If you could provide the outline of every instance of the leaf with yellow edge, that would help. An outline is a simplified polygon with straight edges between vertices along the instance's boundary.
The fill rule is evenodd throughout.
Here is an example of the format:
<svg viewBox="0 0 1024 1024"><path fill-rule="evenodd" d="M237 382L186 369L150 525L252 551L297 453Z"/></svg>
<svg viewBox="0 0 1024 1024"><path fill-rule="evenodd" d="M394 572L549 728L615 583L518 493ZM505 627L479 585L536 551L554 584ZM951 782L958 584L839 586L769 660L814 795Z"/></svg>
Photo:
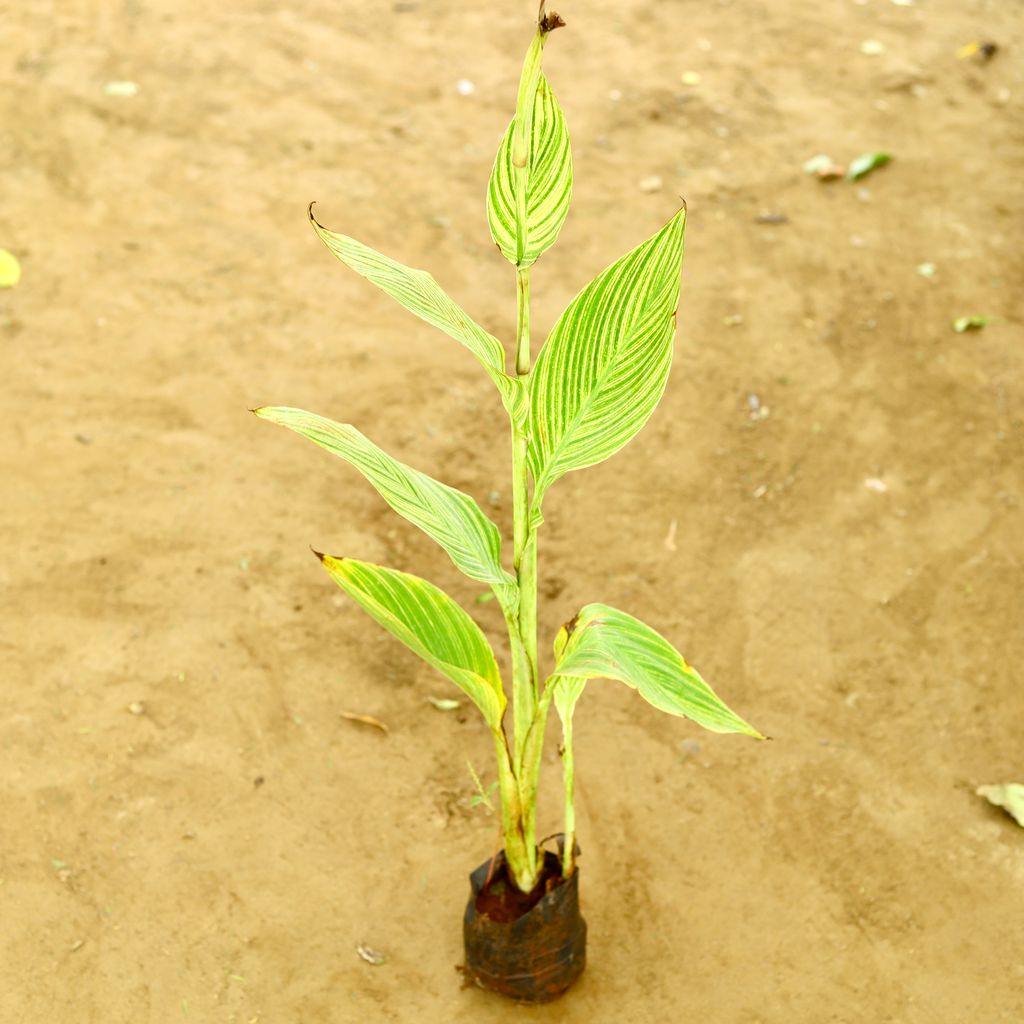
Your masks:
<svg viewBox="0 0 1024 1024"><path fill-rule="evenodd" d="M680 210L663 228L603 271L573 299L549 333L530 376L530 423L529 464L535 483L532 514L537 522L545 491L563 474L599 463L622 448L645 425L665 390L671 361L684 241L685 210Z"/></svg>
<svg viewBox="0 0 1024 1024"><path fill-rule="evenodd" d="M482 631L464 610L438 587L416 576L370 563L316 553L331 578L376 621L411 650L461 688L479 709L492 729L499 729L506 704L499 671L492 649Z"/></svg>
<svg viewBox="0 0 1024 1024"><path fill-rule="evenodd" d="M331 252L347 266L377 286L422 320L436 327L471 351L494 382L510 415L516 422L523 422L527 412L527 398L524 382L505 373L505 352L500 341L473 321L447 294L428 272L407 267L348 236L325 229L315 218L309 205L309 219L315 231Z"/></svg>
<svg viewBox="0 0 1024 1024"><path fill-rule="evenodd" d="M470 578L490 584L505 610L513 613L519 601L516 579L501 565L501 539L497 527L484 513L472 497L398 461L376 445L350 424L340 423L300 409L285 407L263 407L253 411L258 417L288 428L343 459L359 471L397 513L412 523L443 547L457 567Z"/></svg>
<svg viewBox="0 0 1024 1024"><path fill-rule="evenodd" d="M571 721L572 708L582 691L582 681L595 678L616 679L635 689L651 705L670 714L691 719L710 731L721 733L742 733L760 739L766 738L732 711L671 644L653 629L630 615L602 604L589 604L568 624L559 631L555 643L556 672L549 681L560 716Z"/></svg>

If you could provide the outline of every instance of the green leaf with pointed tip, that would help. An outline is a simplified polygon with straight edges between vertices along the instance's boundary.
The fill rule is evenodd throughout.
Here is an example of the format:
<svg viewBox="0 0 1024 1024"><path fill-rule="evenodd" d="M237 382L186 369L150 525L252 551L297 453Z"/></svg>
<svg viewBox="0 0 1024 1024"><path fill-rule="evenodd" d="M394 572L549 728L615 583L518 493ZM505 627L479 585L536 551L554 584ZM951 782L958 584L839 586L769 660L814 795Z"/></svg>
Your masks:
<svg viewBox="0 0 1024 1024"><path fill-rule="evenodd" d="M599 678L616 679L636 689L644 699L659 710L691 719L710 731L722 733L738 732L760 739L765 737L732 711L668 641L650 627L630 615L602 604L591 604L584 607L573 621L560 630L555 642L556 676L575 677L580 680ZM554 698L558 707L559 693L570 711L579 694L574 683L565 684L553 677L549 684L555 686Z"/></svg>
<svg viewBox="0 0 1024 1024"><path fill-rule="evenodd" d="M318 223L313 215L311 203L308 217L317 234L335 256L349 267L390 295L416 316L439 329L469 349L476 357L497 387L510 414L516 422L522 423L527 413L527 398L523 382L504 373L505 353L500 341L477 324L448 296L429 273L407 267L379 253L353 238L328 230Z"/></svg>
<svg viewBox="0 0 1024 1024"><path fill-rule="evenodd" d="M298 409L283 407L264 407L254 411L259 417L289 428L351 464L368 480L395 511L419 528L443 547L457 567L470 578L491 584L503 606L514 611L518 598L516 580L500 563L500 532L471 497L395 460L353 427Z"/></svg>
<svg viewBox="0 0 1024 1024"><path fill-rule="evenodd" d="M528 267L555 242L568 211L573 184L570 145L564 115L545 77L541 73L536 89L527 145L528 151L525 170L517 169L513 159L518 117L513 118L500 145L491 174L487 198L487 216L492 237L507 260L521 267ZM525 203L517 193L524 185L526 190Z"/></svg>
<svg viewBox="0 0 1024 1024"><path fill-rule="evenodd" d="M602 272L574 298L555 324L542 349L530 377L531 422L529 460L535 482L534 517L539 518L542 495L562 474L601 462L624 446L644 426L664 392L671 362L685 225L685 210L680 210L661 230Z"/></svg>
<svg viewBox="0 0 1024 1024"><path fill-rule="evenodd" d="M375 620L410 649L460 687L479 709L493 730L499 728L506 703L499 670L492 650L482 631L461 607L436 586L416 576L369 563L317 554L332 579Z"/></svg>

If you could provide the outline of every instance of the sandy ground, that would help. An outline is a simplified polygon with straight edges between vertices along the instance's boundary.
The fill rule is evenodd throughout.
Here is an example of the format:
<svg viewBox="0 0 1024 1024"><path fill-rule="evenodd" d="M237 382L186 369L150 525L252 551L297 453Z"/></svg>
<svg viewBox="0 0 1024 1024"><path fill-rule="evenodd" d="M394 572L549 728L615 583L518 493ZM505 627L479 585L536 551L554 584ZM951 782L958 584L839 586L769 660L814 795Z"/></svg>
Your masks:
<svg viewBox="0 0 1024 1024"><path fill-rule="evenodd" d="M333 590L306 546L392 564L443 584L499 636L499 617L427 539L399 519L342 463L245 412L255 404L294 404L355 423L393 453L474 495L509 528L505 424L490 384L464 350L413 319L331 258L304 221L312 198L323 221L436 276L485 326L508 340L514 323L513 277L489 241L481 208L488 170L511 107L534 4L40 0L3 9L0 244L21 256L23 282L0 296L2 555L0 562L0 1020L3 1024L157 1022L721 1022L725 1024L988 1024L1024 1020L1024 832L973 794L978 784L1023 780L1022 441L1021 231L1024 81L1018 5L990 2L566 2L546 63L575 140L576 200L560 242L533 272L537 336L589 277L664 222L684 194L691 211L676 364L663 405L638 441L601 467L565 478L550 495L542 547L542 638L590 599L625 607L669 635L736 709L775 738L771 745L704 734L610 683L591 686L577 717L583 897L590 930L589 971L562 1004L529 1011L460 987L461 919L469 870L492 851L496 821L471 803L467 759L490 781L489 740L476 716L435 712L426 698L451 691ZM841 161L881 148L896 159L858 185L810 179L801 164L819 151ZM555 832L561 819L552 728L541 826ZM1001 48L989 64L955 59L962 43L992 38ZM978 333L954 334L950 319L975 312L1003 318ZM389 736L342 719L343 710L382 718ZM354 950L363 941L389 956L372 968ZM112 80L138 82L137 96L106 95Z"/></svg>

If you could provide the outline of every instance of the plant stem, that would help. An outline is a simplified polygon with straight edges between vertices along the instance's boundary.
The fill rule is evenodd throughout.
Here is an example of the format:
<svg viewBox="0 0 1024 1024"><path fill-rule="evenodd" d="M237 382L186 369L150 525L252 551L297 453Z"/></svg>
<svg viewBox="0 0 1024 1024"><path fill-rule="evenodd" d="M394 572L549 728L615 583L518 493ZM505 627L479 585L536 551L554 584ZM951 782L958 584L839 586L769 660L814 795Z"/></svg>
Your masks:
<svg viewBox="0 0 1024 1024"><path fill-rule="evenodd" d="M535 715L538 692L536 642L536 545L530 528L529 511L529 476L527 460L528 437L522 425L513 424L513 510L514 516L513 561L519 587L519 600L515 636L511 638L513 650L513 694L515 729L515 767L518 774L521 770L523 750ZM530 368L530 268L518 268L517 276L516 372L519 377L528 376Z"/></svg>
<svg viewBox="0 0 1024 1024"><path fill-rule="evenodd" d="M513 685L514 753L511 766L516 792L508 796L515 806L506 810L506 786L502 790L507 860L518 888L536 880L537 860L536 831L536 795L547 707L538 705L536 539L530 524L529 503L528 436L523 425L513 424L513 561L519 589L519 605L515 615L506 614L512 654ZM530 268L517 268L516 374L522 379L530 373ZM518 850L510 849L510 843L521 846Z"/></svg>
<svg viewBox="0 0 1024 1024"><path fill-rule="evenodd" d="M498 776L502 815L506 861L514 883L522 892L531 892L538 880L537 853L535 841L527 843L523 828L523 811L517 777L511 762L505 734L500 729L494 731L494 736L498 767Z"/></svg>
<svg viewBox="0 0 1024 1024"><path fill-rule="evenodd" d="M517 324L516 347L516 374L521 377L529 375L531 362L530 341L530 267L517 268Z"/></svg>
<svg viewBox="0 0 1024 1024"><path fill-rule="evenodd" d="M563 770L565 802L564 844L562 854L562 878L569 878L575 868L575 821L574 798L574 763L572 721L570 715L563 723Z"/></svg>

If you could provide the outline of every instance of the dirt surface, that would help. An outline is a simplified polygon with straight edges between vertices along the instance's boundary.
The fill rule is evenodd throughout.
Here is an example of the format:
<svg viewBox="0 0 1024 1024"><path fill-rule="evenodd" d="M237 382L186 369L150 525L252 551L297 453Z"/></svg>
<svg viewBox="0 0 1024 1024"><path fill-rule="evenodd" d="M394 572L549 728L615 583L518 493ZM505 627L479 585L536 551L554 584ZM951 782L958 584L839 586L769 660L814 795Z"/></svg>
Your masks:
<svg viewBox="0 0 1024 1024"><path fill-rule="evenodd" d="M421 324L332 259L305 222L305 203L318 199L321 220L436 276L485 326L508 340L514 324L514 278L491 244L481 209L490 162L510 113L534 4L271 2L43 1L3 9L0 244L22 258L23 281L0 296L0 370L3 386L0 600L0 1022L162 1022L721 1022L725 1024L988 1024L1024 1020L1024 832L973 794L979 784L1022 780L1022 440L1021 230L1024 84L1018 4L989 2L566 2L546 62L574 138L576 194L560 243L534 270L536 338L590 276L661 225L685 195L690 211L676 364L662 407L628 450L552 490L542 542L541 649L582 603L598 599L628 609L668 635L739 712L775 738L768 744L712 735L656 712L617 684L593 684L577 713L582 897L590 929L588 972L561 1004L529 1012L460 986L461 920L470 870L493 852L496 821L470 800L469 760L491 781L489 736L475 715L434 711L426 698L455 694L333 590L307 546L413 570L448 588L498 637L500 618L425 537L394 516L350 468L245 410L264 403L297 405L352 422L406 461L473 494L509 529L505 422L490 384L465 350ZM876 149L895 159L859 183L814 181L801 165L822 151L841 163ZM558 760L551 728L541 827L559 829ZM991 38L1001 47L988 64L955 57L961 44ZM950 320L973 313L1003 318L976 333L954 334ZM390 734L341 718L344 710L379 717ZM359 959L359 942L387 954L380 967ZM137 95L107 95L110 81L137 82Z"/></svg>

